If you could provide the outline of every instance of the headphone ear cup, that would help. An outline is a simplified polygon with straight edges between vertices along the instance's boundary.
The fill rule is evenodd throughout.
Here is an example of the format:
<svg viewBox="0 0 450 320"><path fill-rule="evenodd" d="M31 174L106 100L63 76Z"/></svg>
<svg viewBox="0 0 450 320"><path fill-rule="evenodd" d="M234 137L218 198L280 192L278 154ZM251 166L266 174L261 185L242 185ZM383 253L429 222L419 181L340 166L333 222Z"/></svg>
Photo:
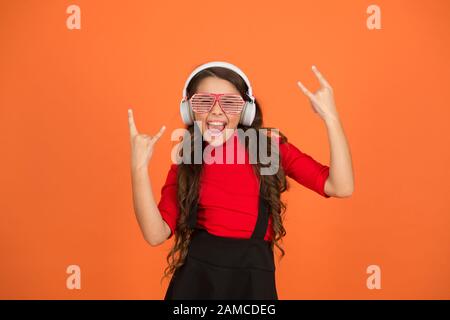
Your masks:
<svg viewBox="0 0 450 320"><path fill-rule="evenodd" d="M187 125L191 125L194 123L194 119L193 114L188 101L182 101L180 104L180 112L183 123Z"/></svg>
<svg viewBox="0 0 450 320"><path fill-rule="evenodd" d="M256 111L256 107L253 101L247 101L245 104L243 109L241 113L240 121L239 121L242 125L249 126L252 124L255 117Z"/></svg>

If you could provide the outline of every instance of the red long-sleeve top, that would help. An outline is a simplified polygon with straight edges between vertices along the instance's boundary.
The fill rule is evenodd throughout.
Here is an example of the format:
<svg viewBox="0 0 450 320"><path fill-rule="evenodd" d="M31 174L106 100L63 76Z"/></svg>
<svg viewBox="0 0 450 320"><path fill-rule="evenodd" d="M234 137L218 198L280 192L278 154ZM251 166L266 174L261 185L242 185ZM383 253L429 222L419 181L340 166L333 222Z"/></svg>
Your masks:
<svg viewBox="0 0 450 320"><path fill-rule="evenodd" d="M259 205L259 179L254 173L247 153L236 132L228 139L233 139L234 161L227 163L225 143L210 150L204 158L206 162L223 155L223 163L204 163L200 183L198 208L197 225L204 228L210 233L218 236L238 238L250 238L256 224ZM320 163L290 143L279 143L281 163L286 175L306 187L327 198L331 197L324 192L324 186L329 174L329 167ZM170 239L175 232L179 211L177 200L177 164L172 164L169 171L164 185L161 190L161 196L158 207L163 219L167 222L171 230ZM271 241L273 236L272 223L272 217L270 217L264 240ZM239 151L245 155L245 163L237 162Z"/></svg>

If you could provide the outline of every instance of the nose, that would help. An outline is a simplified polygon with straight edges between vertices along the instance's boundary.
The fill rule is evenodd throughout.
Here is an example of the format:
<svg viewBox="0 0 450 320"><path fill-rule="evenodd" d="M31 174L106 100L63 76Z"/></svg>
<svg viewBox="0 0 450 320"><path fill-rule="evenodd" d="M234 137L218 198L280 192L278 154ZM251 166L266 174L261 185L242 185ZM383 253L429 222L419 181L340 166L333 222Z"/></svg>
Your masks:
<svg viewBox="0 0 450 320"><path fill-rule="evenodd" d="M223 113L223 111L221 107L220 106L218 101L217 100L211 109L210 112L211 113L214 115L222 115Z"/></svg>

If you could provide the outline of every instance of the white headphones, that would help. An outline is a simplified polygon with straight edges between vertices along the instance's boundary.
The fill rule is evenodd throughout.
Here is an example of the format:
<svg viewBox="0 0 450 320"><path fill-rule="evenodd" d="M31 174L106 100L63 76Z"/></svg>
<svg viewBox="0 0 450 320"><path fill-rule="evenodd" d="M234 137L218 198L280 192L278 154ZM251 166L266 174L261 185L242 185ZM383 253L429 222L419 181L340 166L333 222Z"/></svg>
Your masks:
<svg viewBox="0 0 450 320"><path fill-rule="evenodd" d="M247 94L251 101L246 101L240 117L239 123L240 123L246 126L250 126L254 120L256 111L255 98L253 97L252 90L250 83L246 75L236 66L230 63L222 61L212 61L199 66L191 73L186 82L183 91L183 98L180 104L180 111L183 123L187 125L192 125L194 122L194 115L192 110L187 99L187 94L186 90L189 83L192 78L199 72L207 68L212 67L223 67L231 70L237 73L241 76L248 86L248 90Z"/></svg>

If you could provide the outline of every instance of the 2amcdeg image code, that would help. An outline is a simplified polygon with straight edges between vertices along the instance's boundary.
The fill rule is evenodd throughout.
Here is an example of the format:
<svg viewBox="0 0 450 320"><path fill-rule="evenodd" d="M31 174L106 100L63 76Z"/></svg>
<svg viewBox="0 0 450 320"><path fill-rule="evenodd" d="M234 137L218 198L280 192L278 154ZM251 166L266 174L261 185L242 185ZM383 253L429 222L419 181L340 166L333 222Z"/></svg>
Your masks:
<svg viewBox="0 0 450 320"><path fill-rule="evenodd" d="M201 306L189 306L181 304L178 306L173 306L171 313L173 315L187 315L205 317L210 313L218 315L276 315L276 309L275 305L257 304L219 304L215 307Z"/></svg>

